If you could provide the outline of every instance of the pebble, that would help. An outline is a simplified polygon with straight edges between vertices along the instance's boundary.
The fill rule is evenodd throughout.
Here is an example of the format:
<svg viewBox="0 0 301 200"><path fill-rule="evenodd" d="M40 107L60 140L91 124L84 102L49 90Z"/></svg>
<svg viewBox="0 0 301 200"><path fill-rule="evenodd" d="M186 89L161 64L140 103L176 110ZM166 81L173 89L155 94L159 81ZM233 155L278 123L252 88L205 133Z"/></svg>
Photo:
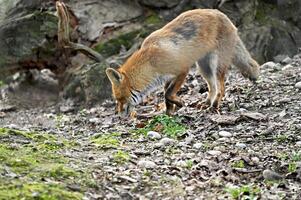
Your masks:
<svg viewBox="0 0 301 200"><path fill-rule="evenodd" d="M296 144L296 145L301 147L301 141L297 141Z"/></svg>
<svg viewBox="0 0 301 200"><path fill-rule="evenodd" d="M292 62L292 59L289 57L287 57L280 62L283 64L288 64Z"/></svg>
<svg viewBox="0 0 301 200"><path fill-rule="evenodd" d="M157 165L152 161L146 160L141 160L138 162L138 166L142 168L151 169L156 168Z"/></svg>
<svg viewBox="0 0 301 200"><path fill-rule="evenodd" d="M281 62L289 56L281 54L279 55L278 55L273 58L274 62L278 63Z"/></svg>
<svg viewBox="0 0 301 200"><path fill-rule="evenodd" d="M90 118L89 121L90 123L99 124L101 120L99 119L101 118Z"/></svg>
<svg viewBox="0 0 301 200"><path fill-rule="evenodd" d="M258 164L260 160L259 159L258 157L252 157L251 160L254 164Z"/></svg>
<svg viewBox="0 0 301 200"><path fill-rule="evenodd" d="M243 143L236 143L236 145L235 146L239 148L244 149L248 146L247 145Z"/></svg>
<svg viewBox="0 0 301 200"><path fill-rule="evenodd" d="M194 140L196 138L192 135L186 138L185 139L185 143L188 145L192 143Z"/></svg>
<svg viewBox="0 0 301 200"><path fill-rule="evenodd" d="M275 63L271 61L266 63L265 62L262 66L262 69L267 68L274 68L276 64L277 63Z"/></svg>
<svg viewBox="0 0 301 200"><path fill-rule="evenodd" d="M232 134L230 132L226 131L220 131L219 134L220 137L232 137Z"/></svg>
<svg viewBox="0 0 301 200"><path fill-rule="evenodd" d="M74 107L73 106L63 105L59 107L60 111L64 113L66 113L74 111Z"/></svg>
<svg viewBox="0 0 301 200"><path fill-rule="evenodd" d="M230 142L230 139L225 137L220 137L222 138L217 139L217 142L223 143L227 143Z"/></svg>
<svg viewBox="0 0 301 200"><path fill-rule="evenodd" d="M281 180L283 177L279 174L271 170L267 169L263 171L263 175L264 179L268 181L272 181Z"/></svg>
<svg viewBox="0 0 301 200"><path fill-rule="evenodd" d="M295 85L296 88L301 89L301 80L299 83L298 81Z"/></svg>
<svg viewBox="0 0 301 200"><path fill-rule="evenodd" d="M185 161L181 160L182 161L178 161L174 164L178 167L186 167L187 165L187 163Z"/></svg>
<svg viewBox="0 0 301 200"><path fill-rule="evenodd" d="M151 139L161 139L162 135L161 137L160 133L154 131L150 131L147 133L147 137Z"/></svg>
<svg viewBox="0 0 301 200"><path fill-rule="evenodd" d="M209 154L213 156L217 156L221 154L223 152L216 150L211 150L207 152Z"/></svg>
<svg viewBox="0 0 301 200"><path fill-rule="evenodd" d="M178 145L180 147L187 147L188 146L187 143L183 142L179 142Z"/></svg>
<svg viewBox="0 0 301 200"><path fill-rule="evenodd" d="M173 139L169 138L162 138L160 141L160 143L164 146L171 146L175 144L177 142Z"/></svg>
<svg viewBox="0 0 301 200"><path fill-rule="evenodd" d="M18 129L19 127L15 124L10 124L6 126L6 128L13 129Z"/></svg>
<svg viewBox="0 0 301 200"><path fill-rule="evenodd" d="M282 69L282 71L284 71L294 68L292 65L288 64L289 65L285 65Z"/></svg>
<svg viewBox="0 0 301 200"><path fill-rule="evenodd" d="M195 143L193 146L194 149L201 149L203 145L202 143Z"/></svg>

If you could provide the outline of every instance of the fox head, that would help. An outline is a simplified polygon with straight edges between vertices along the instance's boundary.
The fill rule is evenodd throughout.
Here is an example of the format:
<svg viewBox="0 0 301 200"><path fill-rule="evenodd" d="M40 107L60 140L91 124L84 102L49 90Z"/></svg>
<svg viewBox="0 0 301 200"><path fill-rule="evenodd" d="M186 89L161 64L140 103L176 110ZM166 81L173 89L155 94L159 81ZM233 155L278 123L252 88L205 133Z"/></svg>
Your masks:
<svg viewBox="0 0 301 200"><path fill-rule="evenodd" d="M128 78L122 73L112 68L106 68L106 73L112 85L112 91L113 97L116 101L117 105L116 106L116 110L121 116L126 117L130 115L133 109L133 106L131 96L131 90Z"/></svg>

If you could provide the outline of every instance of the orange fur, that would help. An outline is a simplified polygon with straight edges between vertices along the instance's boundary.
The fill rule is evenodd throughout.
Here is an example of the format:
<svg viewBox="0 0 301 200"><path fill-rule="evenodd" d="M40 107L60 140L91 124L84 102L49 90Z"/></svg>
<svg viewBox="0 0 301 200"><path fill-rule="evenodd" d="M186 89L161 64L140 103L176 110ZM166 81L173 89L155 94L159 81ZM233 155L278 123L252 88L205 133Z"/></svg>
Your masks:
<svg viewBox="0 0 301 200"><path fill-rule="evenodd" d="M149 35L144 41L140 49L136 52L117 70L107 68L107 74L112 84L113 95L116 99L118 104L117 109L120 113L124 112L127 116L132 107L140 102L147 93L160 86L165 82L165 96L167 113L171 114L175 105L179 107L183 105L176 94L184 81L189 69L195 62L199 62L202 74L208 84L209 92L206 102L211 106L218 107L224 94L224 79L229 65L234 64L239 65L240 70L248 76L254 78L258 77L259 65L250 56L240 39L237 33L237 29L231 22L226 15L217 10L209 9L198 9L189 11L183 13L163 27Z"/></svg>

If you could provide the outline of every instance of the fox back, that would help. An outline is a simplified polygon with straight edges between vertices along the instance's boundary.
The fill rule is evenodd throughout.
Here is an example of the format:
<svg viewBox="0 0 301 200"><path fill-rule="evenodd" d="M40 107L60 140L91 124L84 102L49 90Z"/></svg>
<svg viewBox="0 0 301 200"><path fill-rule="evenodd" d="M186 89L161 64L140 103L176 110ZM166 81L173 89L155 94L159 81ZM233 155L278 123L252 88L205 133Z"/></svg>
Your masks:
<svg viewBox="0 0 301 200"><path fill-rule="evenodd" d="M165 95L167 110L168 113L175 105L180 106L183 104L177 99L176 94L183 82L191 66L196 62L202 64L201 68L202 74L208 84L210 94L211 82L218 81L212 79L221 79L220 74L224 74L227 70L230 64L240 65L241 72L254 79L258 76L259 66L250 56L239 37L236 28L226 15L217 10L209 9L198 9L189 11L183 13L160 29L154 32L147 37L142 44L140 49L136 52L117 70L108 67L106 72L112 84L113 97L117 100L117 111L126 115L132 110L132 107L140 103L146 95L165 84ZM218 95L214 94L214 98Z"/></svg>

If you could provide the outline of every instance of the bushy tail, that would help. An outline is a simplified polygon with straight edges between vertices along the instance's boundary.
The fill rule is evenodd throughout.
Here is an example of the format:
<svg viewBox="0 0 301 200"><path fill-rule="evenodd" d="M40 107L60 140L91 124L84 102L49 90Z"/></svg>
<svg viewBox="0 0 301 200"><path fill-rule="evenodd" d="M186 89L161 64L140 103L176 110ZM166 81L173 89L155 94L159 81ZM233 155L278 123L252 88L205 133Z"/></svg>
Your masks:
<svg viewBox="0 0 301 200"><path fill-rule="evenodd" d="M257 79L259 75L259 65L250 55L248 51L244 45L240 38L239 38L237 42L235 51L233 59L233 63L240 71L243 75L244 77L248 78L252 81L255 82Z"/></svg>

